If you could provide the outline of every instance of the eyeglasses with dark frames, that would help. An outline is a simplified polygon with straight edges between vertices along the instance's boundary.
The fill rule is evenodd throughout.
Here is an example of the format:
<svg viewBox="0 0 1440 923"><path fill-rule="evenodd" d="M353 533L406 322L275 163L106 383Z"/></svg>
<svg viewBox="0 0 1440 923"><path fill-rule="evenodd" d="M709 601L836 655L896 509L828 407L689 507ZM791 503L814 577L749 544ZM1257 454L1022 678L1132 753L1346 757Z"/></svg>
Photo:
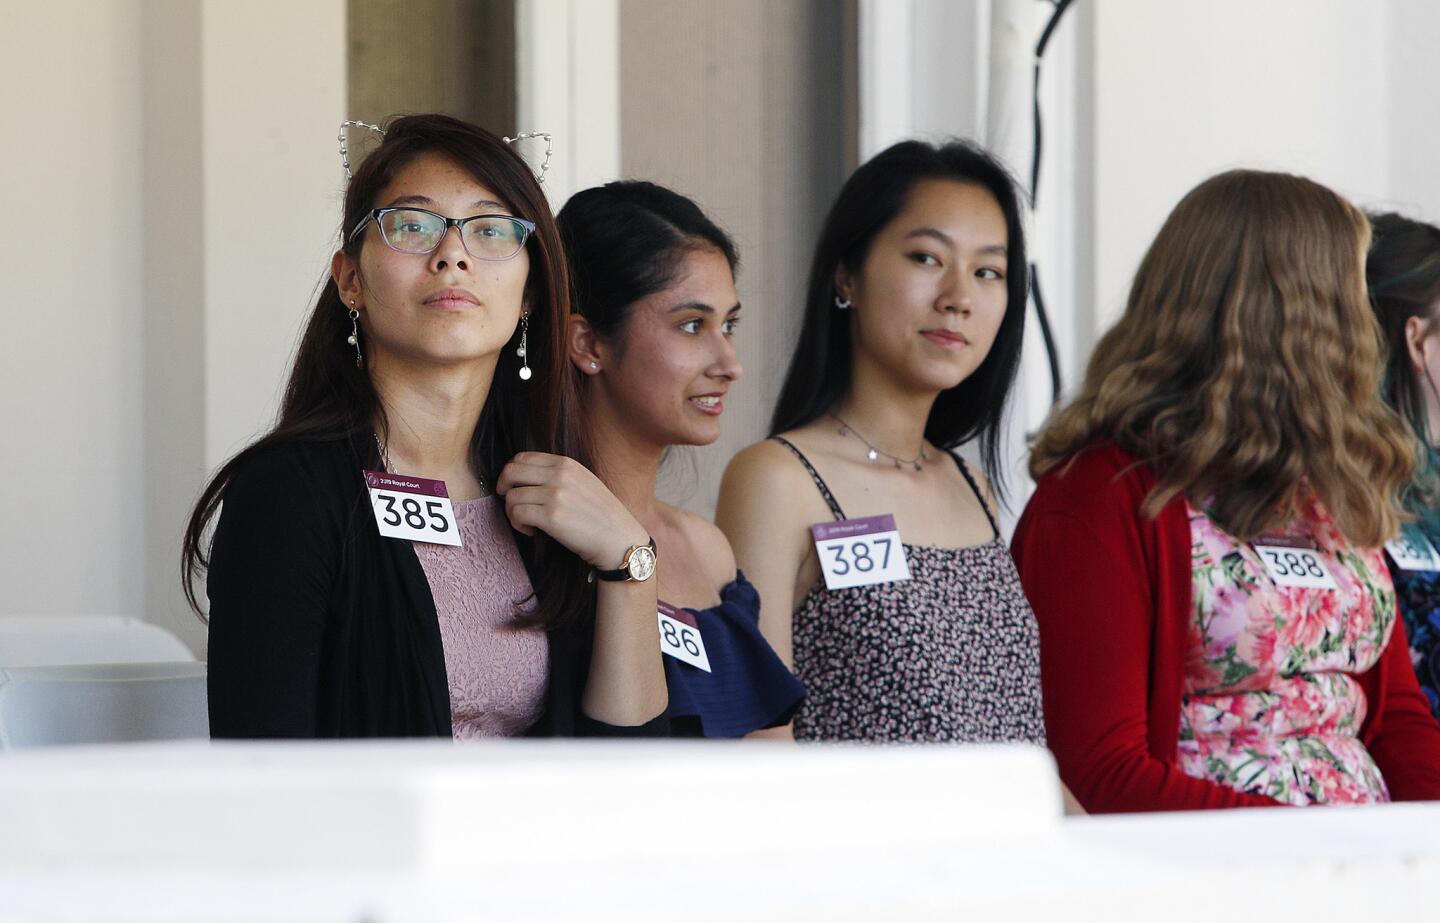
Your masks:
<svg viewBox="0 0 1440 923"><path fill-rule="evenodd" d="M490 261L508 260L518 254L536 228L535 222L508 215L484 214L461 218L451 218L426 209L409 206L376 208L351 232L350 241L359 235L370 221L374 221L386 245L399 252L413 254L429 254L439 247L450 227L457 227L464 249L472 258Z"/></svg>

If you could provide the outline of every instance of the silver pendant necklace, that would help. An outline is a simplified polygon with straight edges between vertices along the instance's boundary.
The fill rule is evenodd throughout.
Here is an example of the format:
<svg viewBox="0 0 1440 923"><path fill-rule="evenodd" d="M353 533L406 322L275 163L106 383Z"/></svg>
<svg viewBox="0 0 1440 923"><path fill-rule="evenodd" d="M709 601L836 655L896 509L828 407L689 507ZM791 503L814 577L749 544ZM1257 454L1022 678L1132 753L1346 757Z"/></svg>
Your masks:
<svg viewBox="0 0 1440 923"><path fill-rule="evenodd" d="M386 473L394 474L395 472L386 446L377 433L372 433L381 457L381 461ZM476 478L480 491L483 496L486 492L486 483L483 476L477 474Z"/></svg>
<svg viewBox="0 0 1440 923"><path fill-rule="evenodd" d="M922 441L919 451L913 459L905 459L887 452L873 444L863 435L836 414L832 412L827 414L839 424L838 434L842 436L854 436L867 446L866 458L872 463L878 461L882 456L893 462L895 468L900 469L911 466L915 472L923 471L922 463L930 459Z"/></svg>

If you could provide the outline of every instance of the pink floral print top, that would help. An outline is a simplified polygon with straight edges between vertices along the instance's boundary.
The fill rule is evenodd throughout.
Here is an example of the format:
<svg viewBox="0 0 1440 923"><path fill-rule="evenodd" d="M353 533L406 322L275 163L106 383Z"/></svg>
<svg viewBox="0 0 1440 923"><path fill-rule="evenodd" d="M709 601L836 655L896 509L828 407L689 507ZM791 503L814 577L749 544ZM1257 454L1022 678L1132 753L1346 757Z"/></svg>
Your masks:
<svg viewBox="0 0 1440 923"><path fill-rule="evenodd" d="M1358 736L1368 708L1365 695L1351 675L1368 671L1380 658L1396 620L1395 594L1381 551L1355 548L1344 538L1319 502L1311 499L1286 534L1311 541L1338 588L1326 589L1278 585L1252 544L1236 542L1203 511L1187 502L1192 544L1193 614L1187 646L1178 761L1185 774L1294 805L1374 803L1390 800L1382 775Z"/></svg>

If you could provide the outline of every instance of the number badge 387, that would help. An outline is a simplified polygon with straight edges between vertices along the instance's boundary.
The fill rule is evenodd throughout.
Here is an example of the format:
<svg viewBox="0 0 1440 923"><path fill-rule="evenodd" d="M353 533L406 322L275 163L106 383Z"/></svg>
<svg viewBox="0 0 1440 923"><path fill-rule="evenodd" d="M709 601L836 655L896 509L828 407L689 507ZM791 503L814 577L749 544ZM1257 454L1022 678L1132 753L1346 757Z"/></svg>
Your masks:
<svg viewBox="0 0 1440 923"><path fill-rule="evenodd" d="M811 527L826 587L831 590L912 579L903 548L892 514L858 519L849 519L816 524Z"/></svg>
<svg viewBox="0 0 1440 923"><path fill-rule="evenodd" d="M366 470L364 474L379 532L382 536L459 547L462 543L444 481Z"/></svg>

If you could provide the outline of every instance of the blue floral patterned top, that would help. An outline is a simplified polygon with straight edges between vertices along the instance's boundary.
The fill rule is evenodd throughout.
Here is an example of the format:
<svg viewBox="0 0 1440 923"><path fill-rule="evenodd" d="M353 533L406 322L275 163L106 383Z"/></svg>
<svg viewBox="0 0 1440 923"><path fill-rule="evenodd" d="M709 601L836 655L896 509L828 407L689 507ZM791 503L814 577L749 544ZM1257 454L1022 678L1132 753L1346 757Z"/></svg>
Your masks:
<svg viewBox="0 0 1440 923"><path fill-rule="evenodd" d="M1421 569L1407 570L1397 567L1393 551L1389 557L1398 606L1402 615L1419 683L1430 702L1433 711L1440 719L1440 569L1426 570ZM1423 535L1440 567L1440 526L1417 524L1406 525L1404 538L1408 538L1412 547L1425 548L1415 540Z"/></svg>

